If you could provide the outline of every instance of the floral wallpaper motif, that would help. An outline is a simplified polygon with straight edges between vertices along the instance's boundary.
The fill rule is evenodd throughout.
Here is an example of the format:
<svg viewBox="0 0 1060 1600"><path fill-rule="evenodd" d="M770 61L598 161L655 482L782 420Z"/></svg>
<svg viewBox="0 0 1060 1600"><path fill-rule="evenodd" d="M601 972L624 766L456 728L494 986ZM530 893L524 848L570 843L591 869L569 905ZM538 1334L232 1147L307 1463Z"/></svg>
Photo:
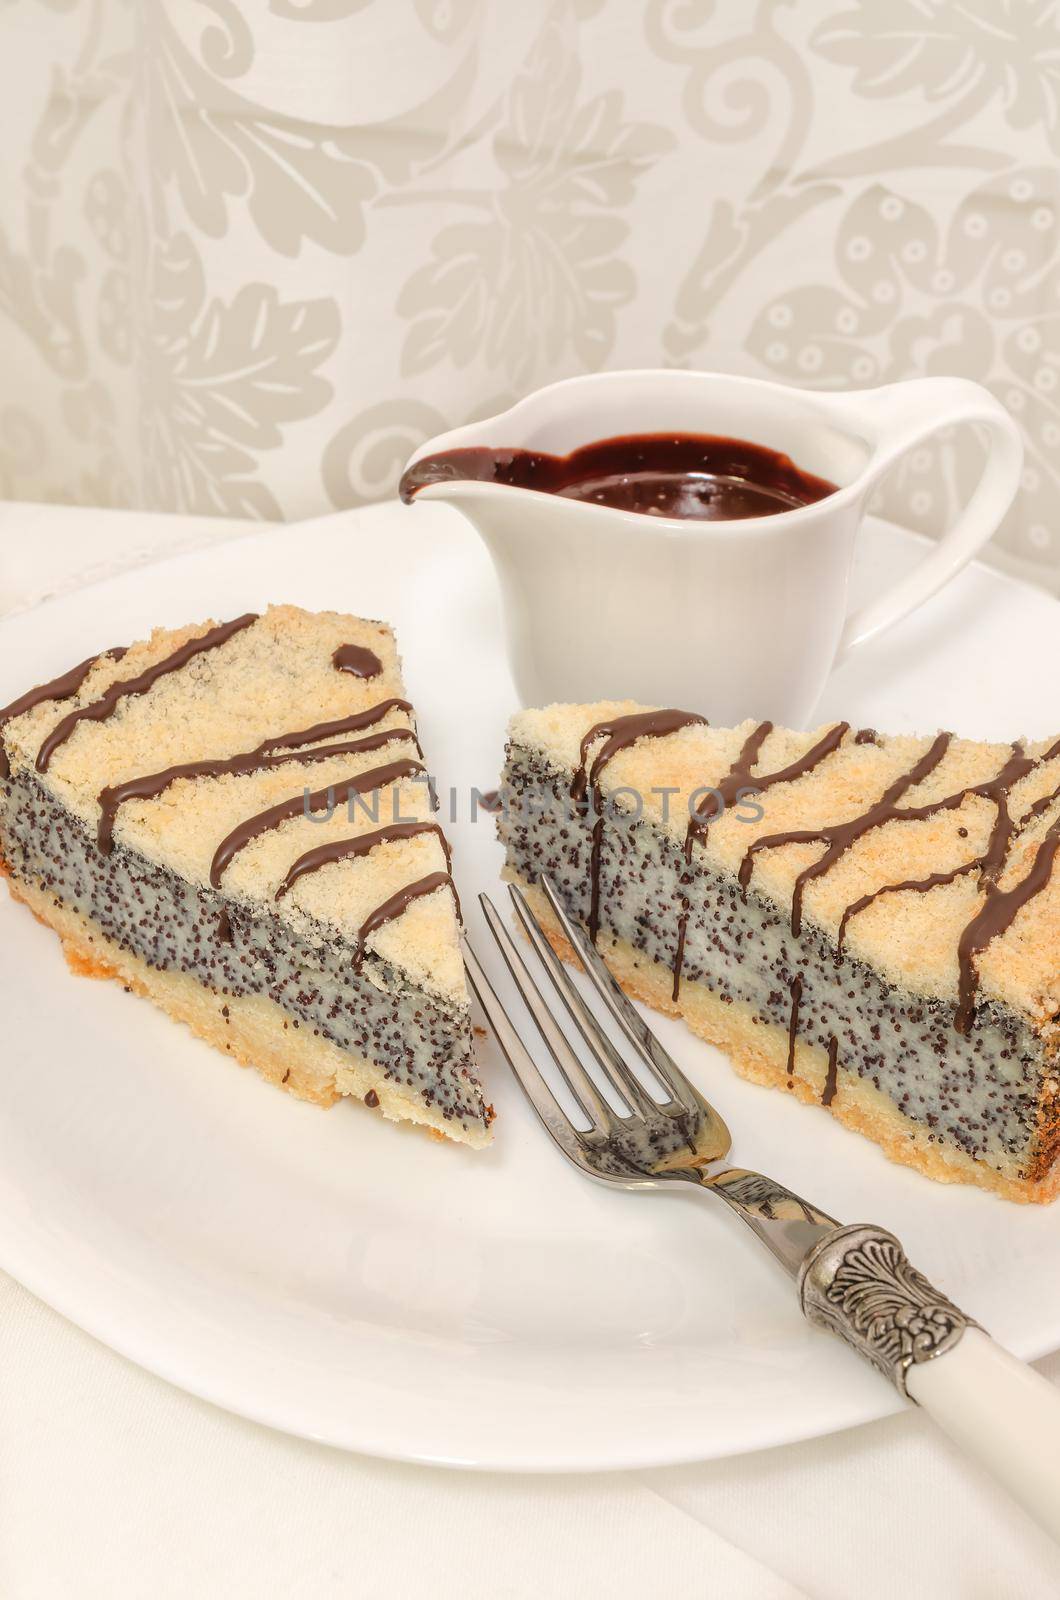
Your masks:
<svg viewBox="0 0 1060 1600"><path fill-rule="evenodd" d="M390 494L408 450L432 432L507 405L523 389L578 371L641 363L715 367L826 387L860 386L920 373L956 372L985 381L1021 422L1028 450L1022 493L993 547L1000 563L1060 589L1060 12L1052 0L589 0L155 0L5 0L0 75L8 133L0 211L0 494L289 519ZM936 533L975 480L981 445L972 434L913 452L884 487L883 510Z"/></svg>
<svg viewBox="0 0 1060 1600"><path fill-rule="evenodd" d="M496 175L471 190L439 189L433 199L440 210L451 206L463 215L434 235L430 260L417 267L402 287L395 309L409 323L401 358L402 376L415 376L447 362L463 369L477 363L501 372L516 387L532 382L535 371L572 359L580 370L604 365L615 340L616 316L635 298L636 275L624 255L639 178L672 146L673 137L660 127L624 120L623 94L615 89L589 98L582 91L583 72L556 9L504 98L501 122L491 142Z"/></svg>

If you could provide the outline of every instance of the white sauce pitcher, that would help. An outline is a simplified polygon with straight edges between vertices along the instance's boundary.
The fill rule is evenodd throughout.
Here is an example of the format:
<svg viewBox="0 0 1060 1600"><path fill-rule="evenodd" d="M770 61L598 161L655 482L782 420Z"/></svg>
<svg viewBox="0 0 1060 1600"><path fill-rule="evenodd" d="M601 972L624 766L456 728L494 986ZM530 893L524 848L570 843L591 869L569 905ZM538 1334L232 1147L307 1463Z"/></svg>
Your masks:
<svg viewBox="0 0 1060 1600"><path fill-rule="evenodd" d="M505 614L510 664L523 705L631 698L646 704L692 707L724 726L753 716L796 727L807 725L830 670L849 652L912 611L957 573L994 532L1018 488L1022 459L1021 435L1005 410L985 388L961 378L929 377L846 394L809 391L751 378L681 370L638 370L577 377L539 390L501 414L433 438L415 452L408 466L438 453L466 447L513 448L564 455L587 443L623 435L689 433L737 438L789 455L796 466L838 486L827 498L774 514L727 521L648 515L553 493L472 479L449 478L420 487L415 498L443 500L461 508L487 543L497 570ZM988 431L989 450L983 474L968 504L916 570L851 615L847 590L855 539L871 491L901 455L955 424L979 424Z"/></svg>

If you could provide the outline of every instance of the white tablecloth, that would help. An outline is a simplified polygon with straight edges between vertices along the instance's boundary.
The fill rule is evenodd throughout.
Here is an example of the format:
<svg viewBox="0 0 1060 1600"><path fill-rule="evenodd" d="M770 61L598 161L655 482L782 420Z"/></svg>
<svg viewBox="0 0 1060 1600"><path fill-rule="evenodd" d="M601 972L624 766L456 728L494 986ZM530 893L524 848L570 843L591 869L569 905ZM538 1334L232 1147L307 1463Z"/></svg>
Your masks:
<svg viewBox="0 0 1060 1600"><path fill-rule="evenodd" d="M287 1438L195 1401L109 1352L0 1273L0 1593L8 1600L255 1597L348 1597L395 1600L422 1593L434 1600L615 1600L666 1593L740 1600L922 1600L1050 1600L1060 1593L1060 1552L913 1411L833 1438L702 1466L633 1474L562 1477L481 1476L380 1463ZM0 506L0 611L23 607L135 561L246 533L245 525L51 507ZM1041 1368L1060 1383L1060 1353Z"/></svg>

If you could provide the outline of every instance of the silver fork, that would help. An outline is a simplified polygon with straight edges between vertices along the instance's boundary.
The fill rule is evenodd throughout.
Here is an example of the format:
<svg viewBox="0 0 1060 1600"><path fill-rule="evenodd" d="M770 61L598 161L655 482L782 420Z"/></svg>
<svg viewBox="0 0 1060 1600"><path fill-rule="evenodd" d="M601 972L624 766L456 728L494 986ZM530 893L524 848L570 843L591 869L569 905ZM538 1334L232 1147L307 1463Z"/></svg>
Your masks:
<svg viewBox="0 0 1060 1600"><path fill-rule="evenodd" d="M681 1071L613 977L581 924L569 914L549 877L538 880L559 925L642 1070L639 1075L604 1031L549 943L520 888L509 886L516 915L566 1015L607 1090L587 1070L488 896L479 896L485 918L518 991L585 1125L580 1127L566 1114L512 1022L465 936L464 953L469 979L504 1056L560 1153L590 1177L628 1189L657 1189L680 1182L719 1198L745 1223L795 1281L800 1307L811 1322L836 1334L893 1382L901 1394L923 1406L956 1442L985 1466L1060 1541L1060 1395L1045 1379L997 1344L910 1264L896 1236L872 1224L843 1225L768 1176L726 1163L732 1139L724 1121Z"/></svg>

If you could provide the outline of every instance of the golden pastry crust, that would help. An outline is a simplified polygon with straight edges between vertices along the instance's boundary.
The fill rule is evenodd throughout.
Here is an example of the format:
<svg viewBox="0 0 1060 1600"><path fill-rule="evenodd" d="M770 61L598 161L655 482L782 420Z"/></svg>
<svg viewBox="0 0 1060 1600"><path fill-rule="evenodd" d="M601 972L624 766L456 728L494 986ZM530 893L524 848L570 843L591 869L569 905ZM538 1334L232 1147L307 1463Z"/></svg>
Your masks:
<svg viewBox="0 0 1060 1600"><path fill-rule="evenodd" d="M769 835L819 829L858 817L933 747L934 736L882 736L860 743L851 728L835 751L804 776L761 793L757 821L751 804L730 807L693 846L698 857L729 878L735 877L750 845ZM914 820L895 819L862 835L804 893L804 919L835 943L845 908L879 888L925 878L970 863L985 850L999 812L995 800L969 791L957 806ZM983 899L977 873L970 872L928 892L888 892L849 920L845 948L906 992L958 1000L958 941ZM683 845L692 797L720 783L755 725L751 721L730 730L695 724L663 737L643 738L608 761L600 781L605 798L624 788L639 795L643 816ZM979 1000L996 1000L1029 1019L1048 1042L1060 1035L1060 867L1046 887L1020 910L1009 928L977 957ZM1046 832L1060 817L1060 740L1023 741L1022 748L1038 764L1012 788L1007 805L1016 828L999 884L1008 889L1026 873ZM581 739L593 725L646 709L627 701L554 706L519 713L510 723L510 742L565 772L579 767ZM1012 754L1013 746L954 738L933 771L899 802L908 808L928 806L994 779ZM823 856L822 842L791 842L757 852L751 880L756 891L788 910L798 873ZM828 728L806 732L774 728L761 747L754 773L777 771L809 751ZM632 802L619 796L614 807L628 809Z"/></svg>
<svg viewBox="0 0 1060 1600"><path fill-rule="evenodd" d="M492 1141L488 1128L448 1121L413 1091L384 1077L376 1065L307 1032L290 1028L277 1007L260 997L220 996L183 973L158 971L107 939L98 928L40 890L8 875L11 896L25 904L42 923L59 935L70 970L80 976L115 980L136 994L149 999L207 1043L296 1097L326 1108L345 1096L362 1102L372 1092L378 1099L378 1113L391 1121L413 1123L434 1136L480 1149Z"/></svg>

